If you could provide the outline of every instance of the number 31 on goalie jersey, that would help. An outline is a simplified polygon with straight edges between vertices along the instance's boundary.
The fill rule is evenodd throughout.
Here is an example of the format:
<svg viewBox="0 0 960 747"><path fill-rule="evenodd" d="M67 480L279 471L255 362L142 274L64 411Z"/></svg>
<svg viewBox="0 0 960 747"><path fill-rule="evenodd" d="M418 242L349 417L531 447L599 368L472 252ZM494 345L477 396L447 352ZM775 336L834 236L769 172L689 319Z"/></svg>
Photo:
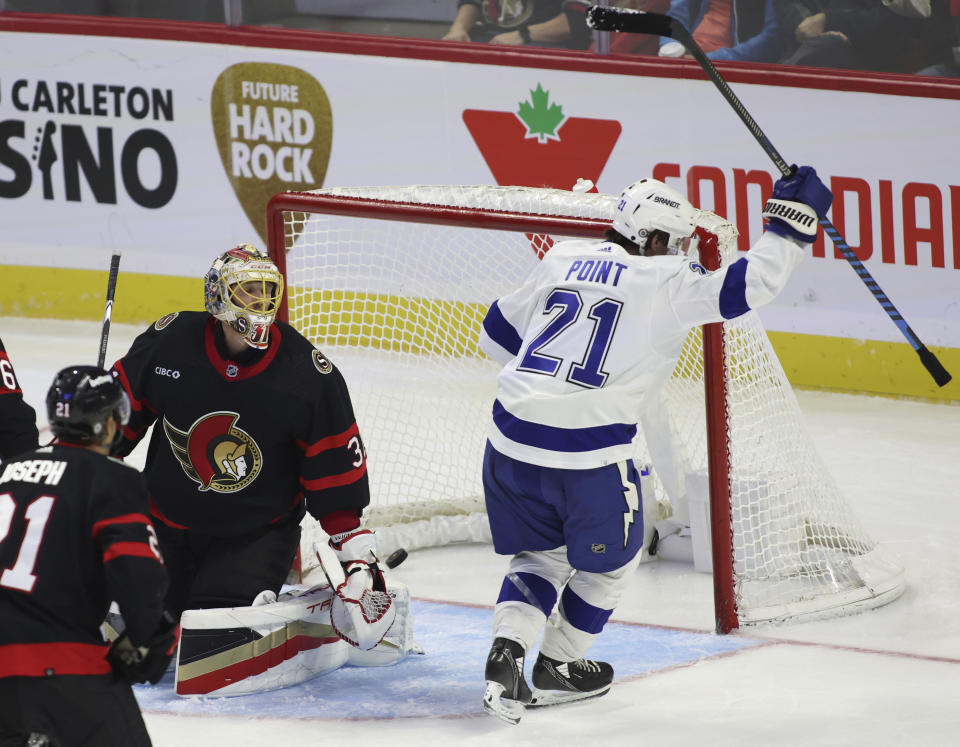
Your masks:
<svg viewBox="0 0 960 747"><path fill-rule="evenodd" d="M544 347L558 340L580 317L584 305L580 294L574 290L557 288L547 297L542 314L547 315L560 310L526 348L517 367L521 371L556 377L565 359L540 352ZM566 376L567 381L586 388L602 388L610 374L602 369L623 307L622 302L609 298L604 298L589 307L586 317L593 321L593 334L579 361L571 361Z"/></svg>

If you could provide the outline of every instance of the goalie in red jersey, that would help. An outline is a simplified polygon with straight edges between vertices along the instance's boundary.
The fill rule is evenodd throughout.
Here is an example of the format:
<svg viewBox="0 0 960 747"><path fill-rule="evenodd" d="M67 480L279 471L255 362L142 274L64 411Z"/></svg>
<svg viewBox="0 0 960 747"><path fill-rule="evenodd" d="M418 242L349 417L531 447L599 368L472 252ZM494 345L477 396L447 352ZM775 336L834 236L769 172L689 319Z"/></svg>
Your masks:
<svg viewBox="0 0 960 747"><path fill-rule="evenodd" d="M151 513L171 579L167 602L172 611L248 606L264 591L268 600L280 592L299 547L301 520L308 509L329 535L338 559L363 575L368 588L382 584L373 534L361 528L360 514L370 501L366 457L345 380L334 364L292 327L275 319L283 290L283 278L272 260L247 243L219 255L205 277L205 312L182 311L164 315L140 335L113 369L131 400L132 414L116 454L127 455L154 424L144 469L151 496Z"/></svg>

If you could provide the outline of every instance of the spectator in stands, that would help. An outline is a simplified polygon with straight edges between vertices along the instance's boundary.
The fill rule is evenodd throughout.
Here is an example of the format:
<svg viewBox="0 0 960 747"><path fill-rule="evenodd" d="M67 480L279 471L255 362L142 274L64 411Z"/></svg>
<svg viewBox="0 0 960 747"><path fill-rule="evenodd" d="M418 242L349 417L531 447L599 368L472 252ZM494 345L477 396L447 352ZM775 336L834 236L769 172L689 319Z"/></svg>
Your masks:
<svg viewBox="0 0 960 747"><path fill-rule="evenodd" d="M572 30L567 15L563 9L563 0L503 0L499 3L485 2L478 0L458 0L457 15L449 30L442 38L446 40L487 42L515 46L564 47L584 49L590 44L590 34L584 20L581 28Z"/></svg>
<svg viewBox="0 0 960 747"><path fill-rule="evenodd" d="M733 61L776 62L783 57L785 40L773 6L780 0L671 0L668 15L676 19L688 29L697 43L712 61ZM681 57L686 53L682 43L666 37L661 37L659 55L667 57Z"/></svg>
<svg viewBox="0 0 960 747"><path fill-rule="evenodd" d="M792 0L778 4L777 10L781 25L794 37L794 48L782 60L783 64L888 72L914 72L947 54L950 46L944 34L944 24L935 19L947 13L946 0ZM939 5L936 15L931 11Z"/></svg>
<svg viewBox="0 0 960 747"><path fill-rule="evenodd" d="M921 75L952 77L960 77L960 0L930 0L934 3L931 9L931 14L934 20L933 28L939 30L942 34L942 44L935 44L931 52L930 64L917 72Z"/></svg>

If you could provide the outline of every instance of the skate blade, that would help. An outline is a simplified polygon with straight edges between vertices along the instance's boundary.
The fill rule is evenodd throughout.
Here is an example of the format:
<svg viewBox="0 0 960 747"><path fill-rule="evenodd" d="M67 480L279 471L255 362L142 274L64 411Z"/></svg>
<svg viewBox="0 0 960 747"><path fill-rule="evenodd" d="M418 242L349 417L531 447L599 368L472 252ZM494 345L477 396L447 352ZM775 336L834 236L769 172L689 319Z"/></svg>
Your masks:
<svg viewBox="0 0 960 747"><path fill-rule="evenodd" d="M552 706L599 697L608 693L610 689L610 684L597 690L586 692L579 692L560 690L542 690L534 689L532 699L527 707L531 708Z"/></svg>
<svg viewBox="0 0 960 747"><path fill-rule="evenodd" d="M502 698L502 694L506 691L502 684L488 681L483 699L483 706L486 712L508 723L515 725L519 722L524 712L525 706L522 702L515 700Z"/></svg>

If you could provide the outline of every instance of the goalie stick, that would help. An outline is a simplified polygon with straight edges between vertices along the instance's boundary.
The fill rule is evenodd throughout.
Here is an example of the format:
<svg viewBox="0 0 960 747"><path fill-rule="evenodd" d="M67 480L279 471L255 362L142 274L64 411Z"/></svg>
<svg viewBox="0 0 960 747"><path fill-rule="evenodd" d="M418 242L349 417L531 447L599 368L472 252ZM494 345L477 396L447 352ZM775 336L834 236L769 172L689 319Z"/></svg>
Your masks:
<svg viewBox="0 0 960 747"><path fill-rule="evenodd" d="M744 123L783 176L789 176L793 171L749 113L684 26L669 16L625 8L606 7L597 5L587 11L587 23L593 30L649 34L672 38L681 43L697 62ZM819 220L820 225L918 355L921 361L939 387L945 386L952 378L934 354L923 344L892 302L828 218L824 217Z"/></svg>
<svg viewBox="0 0 960 747"><path fill-rule="evenodd" d="M109 331L110 326L115 292L118 276L118 272L121 253L119 249L115 249L112 254L110 266L106 293L105 310L101 335L97 366L103 368L106 356Z"/></svg>

